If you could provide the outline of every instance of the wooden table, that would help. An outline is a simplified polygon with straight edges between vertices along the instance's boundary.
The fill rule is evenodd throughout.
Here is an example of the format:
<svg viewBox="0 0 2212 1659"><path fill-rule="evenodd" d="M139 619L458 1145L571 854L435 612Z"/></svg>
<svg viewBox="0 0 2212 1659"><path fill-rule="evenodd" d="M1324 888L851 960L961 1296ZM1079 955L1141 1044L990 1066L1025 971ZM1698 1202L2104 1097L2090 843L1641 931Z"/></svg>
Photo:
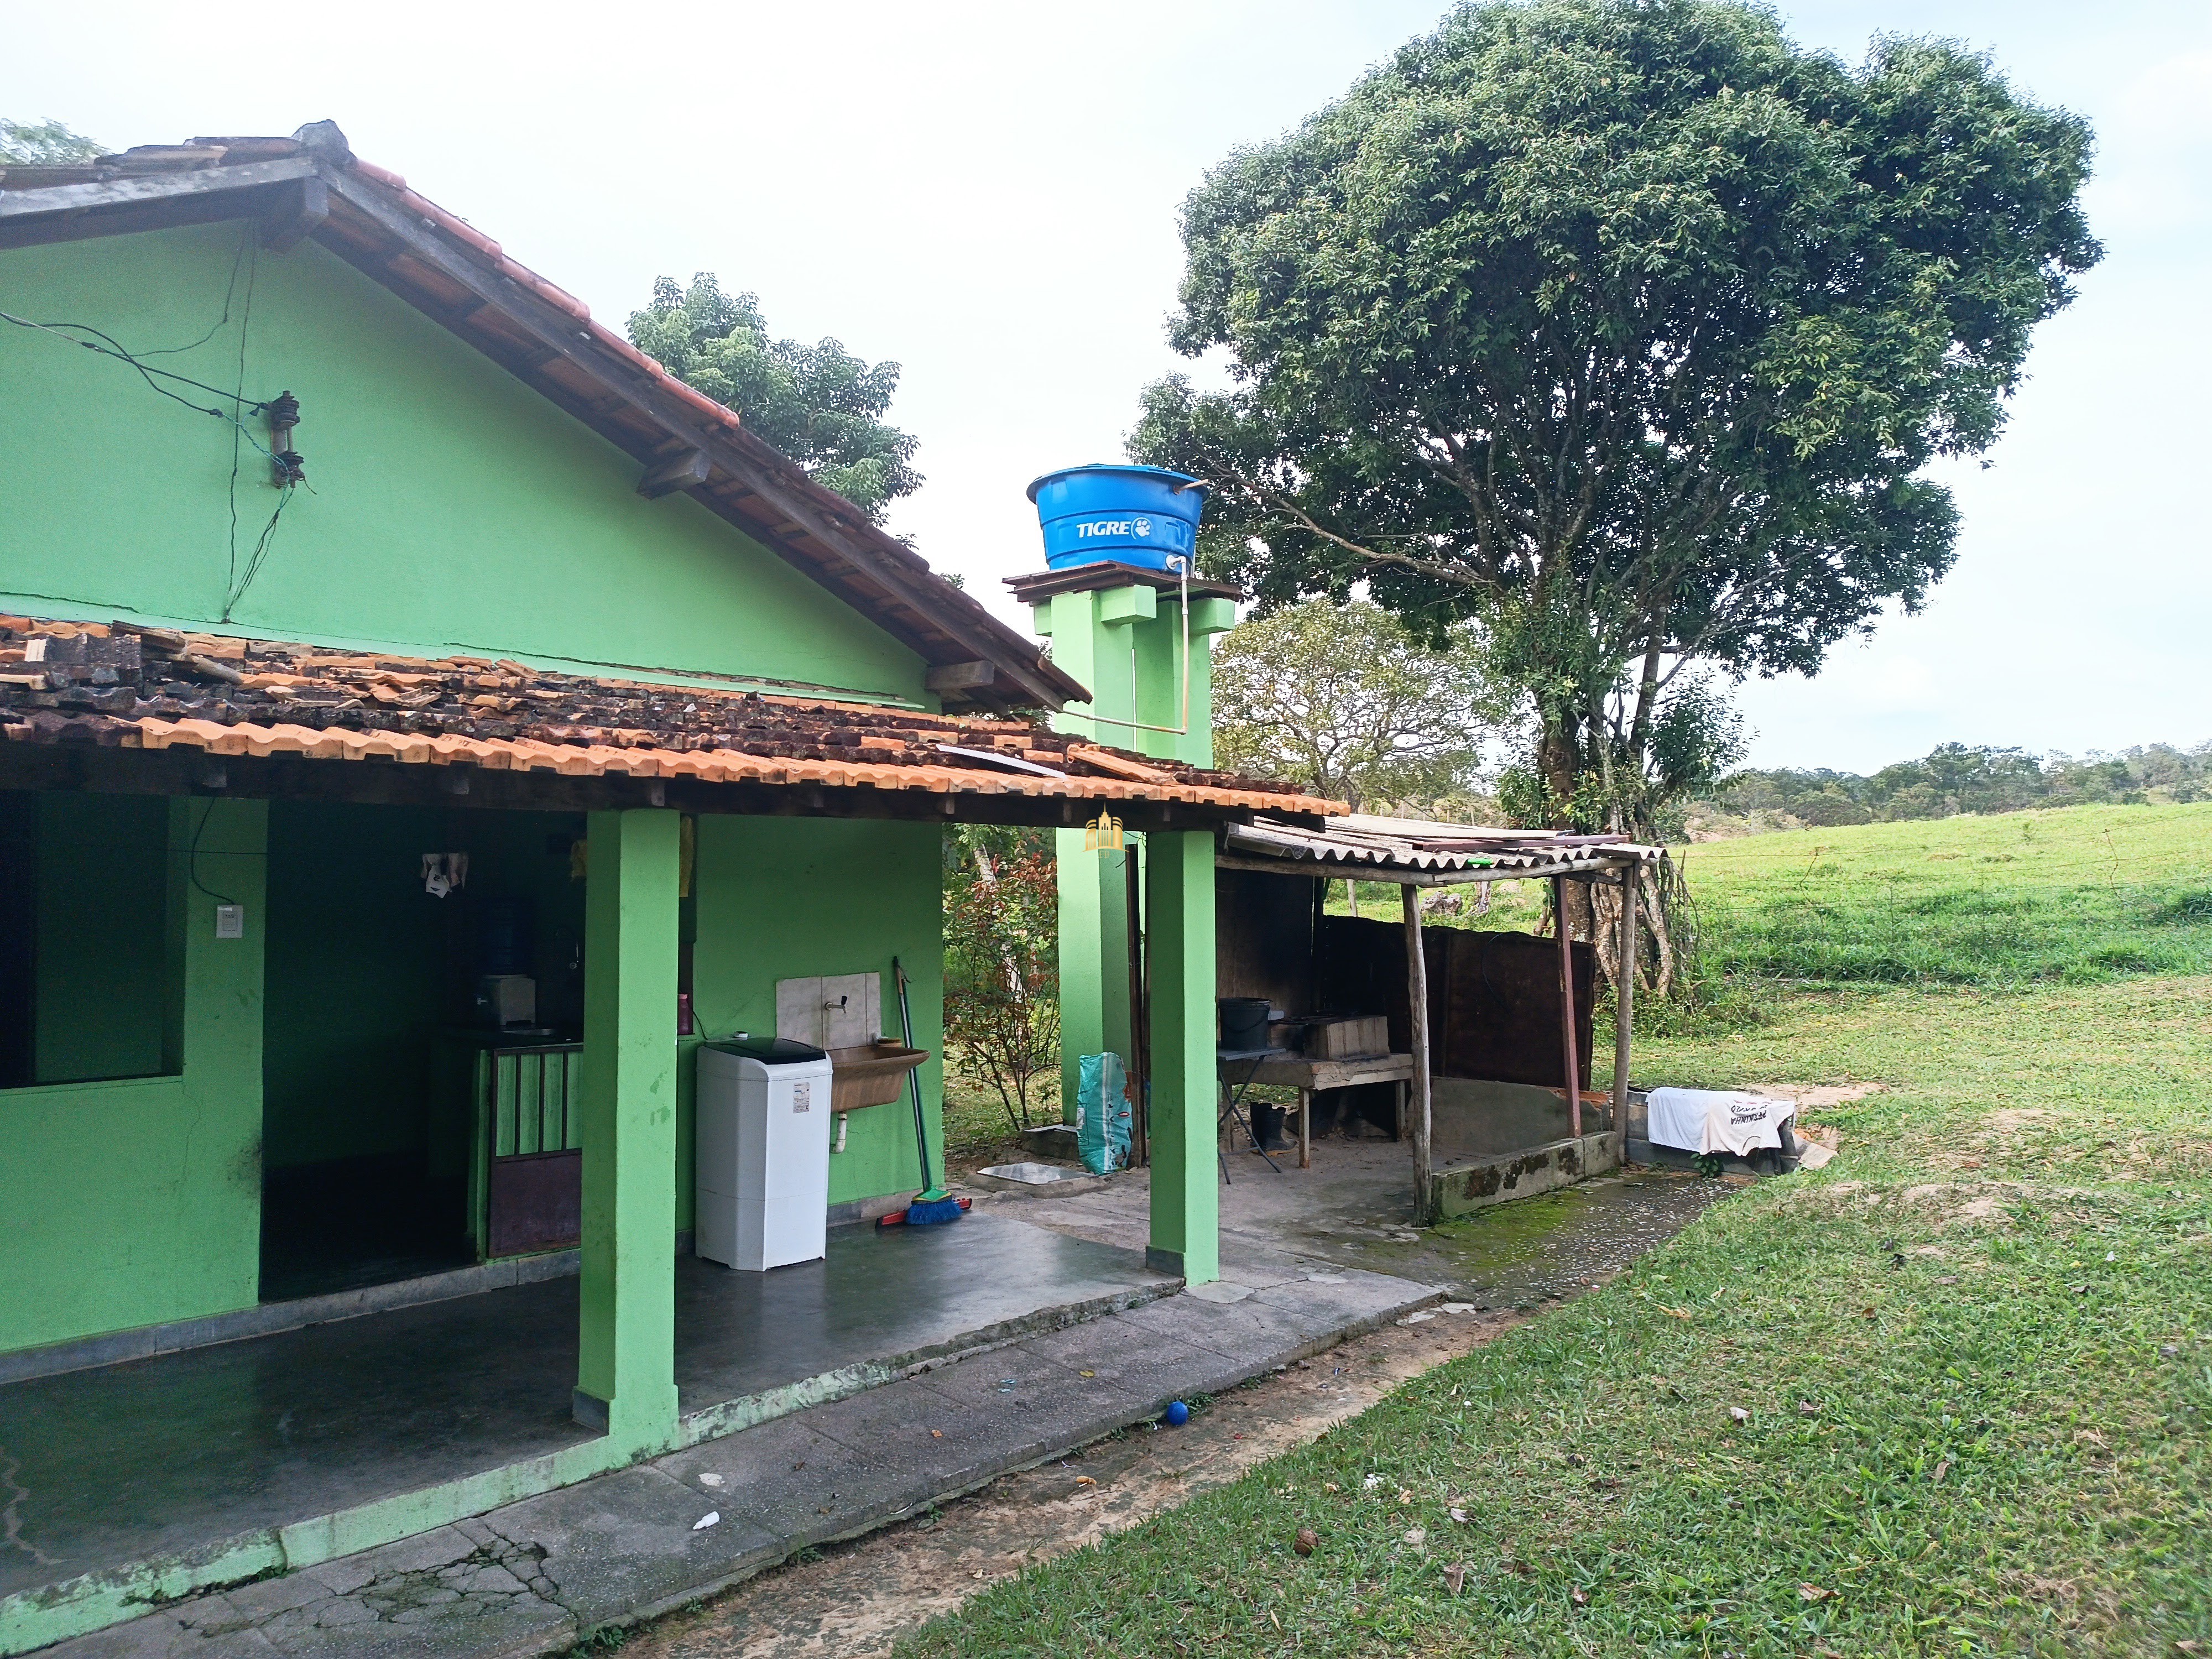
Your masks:
<svg viewBox="0 0 2212 1659"><path fill-rule="evenodd" d="M1249 1081L1256 1085L1292 1087L1299 1092L1299 1168L1310 1169L1310 1115L1312 1097L1317 1091L1387 1082L1396 1084L1397 1130L1402 1139L1408 1085L1414 1072L1411 1054L1388 1054L1342 1059L1324 1059L1292 1055L1256 1062Z"/></svg>

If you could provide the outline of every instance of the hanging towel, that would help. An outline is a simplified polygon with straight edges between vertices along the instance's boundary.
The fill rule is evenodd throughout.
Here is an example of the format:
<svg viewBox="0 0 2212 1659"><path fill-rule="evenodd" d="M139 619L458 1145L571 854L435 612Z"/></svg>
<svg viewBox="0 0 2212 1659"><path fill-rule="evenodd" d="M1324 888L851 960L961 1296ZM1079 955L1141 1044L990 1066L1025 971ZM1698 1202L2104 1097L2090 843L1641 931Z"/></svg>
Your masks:
<svg viewBox="0 0 2212 1659"><path fill-rule="evenodd" d="M1652 1091L1648 1099L1649 1137L1652 1144L1704 1154L1727 1152L1742 1156L1754 1150L1781 1147L1783 1126L1794 1118L1796 1108L1792 1101L1745 1092L1665 1088Z"/></svg>

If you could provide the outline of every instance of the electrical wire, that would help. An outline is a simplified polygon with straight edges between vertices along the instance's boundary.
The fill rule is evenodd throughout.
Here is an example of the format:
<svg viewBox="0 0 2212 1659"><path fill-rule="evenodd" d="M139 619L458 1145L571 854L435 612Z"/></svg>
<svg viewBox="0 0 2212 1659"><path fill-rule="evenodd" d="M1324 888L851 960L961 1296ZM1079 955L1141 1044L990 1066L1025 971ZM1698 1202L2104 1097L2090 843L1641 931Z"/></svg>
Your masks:
<svg viewBox="0 0 2212 1659"><path fill-rule="evenodd" d="M0 310L0 321L43 332L128 364L142 375L153 390L187 408L231 422L264 457L271 453L236 416L219 408L201 406L158 382L161 380L170 380L234 402L246 413L258 413L268 406L264 401L248 402L233 393L171 371L148 365L112 337L88 325L70 322L44 324ZM70 329L94 336L94 339L77 339Z"/></svg>
<svg viewBox="0 0 2212 1659"><path fill-rule="evenodd" d="M251 431L242 416L264 413L283 399L246 399L243 391L258 244L248 230L234 258L221 319L192 345L135 354L102 330L77 322L40 322L0 310L0 321L41 332L128 364L155 392L195 411L222 420L232 428L233 462L229 481L230 551L226 602L220 618L226 623L261 569L278 523L297 488L308 487L295 457L288 451L283 459ZM142 361L142 356L185 351L204 343L228 323L241 263L247 276L240 319L236 387L228 391ZM259 535L242 579L237 572L237 493L240 439L273 464L283 494ZM169 381L228 400L232 409L198 404L161 382Z"/></svg>
<svg viewBox="0 0 2212 1659"><path fill-rule="evenodd" d="M216 892L205 886L198 878L197 866L200 841L216 801L210 799L195 830L187 855L187 873L192 885L204 895L216 900L219 904L237 905L239 901Z"/></svg>
<svg viewBox="0 0 2212 1659"><path fill-rule="evenodd" d="M251 252L257 264L259 243L257 221L249 219L244 222L239 249L234 258L224 299L222 313L215 324L197 340L185 346L145 349L137 354L141 357L164 355L179 355L198 349L218 334L230 322L232 303L236 293L240 271ZM249 276L247 306L250 312L251 296L251 280Z"/></svg>
<svg viewBox="0 0 2212 1659"><path fill-rule="evenodd" d="M223 617L226 621L240 590L237 583L237 548L238 529L237 487L240 460L240 440L244 427L234 422L232 434L233 458L228 485L228 563L226 580L227 601ZM253 238L258 254L249 272L238 348L235 400L242 402L254 282L258 270L258 238ZM227 318L229 307L227 297L225 313Z"/></svg>
<svg viewBox="0 0 2212 1659"><path fill-rule="evenodd" d="M299 487L288 477L278 502L270 518L261 532L244 574L227 599L219 620L227 623L231 620L233 611L252 586L264 562L270 542L283 514Z"/></svg>

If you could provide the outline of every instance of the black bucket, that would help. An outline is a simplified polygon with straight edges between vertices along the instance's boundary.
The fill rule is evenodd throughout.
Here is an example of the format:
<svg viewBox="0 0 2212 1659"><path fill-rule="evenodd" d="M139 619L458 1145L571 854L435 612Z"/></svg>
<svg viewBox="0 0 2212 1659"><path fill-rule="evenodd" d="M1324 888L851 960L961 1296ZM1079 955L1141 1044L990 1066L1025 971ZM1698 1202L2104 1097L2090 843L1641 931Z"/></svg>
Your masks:
<svg viewBox="0 0 2212 1659"><path fill-rule="evenodd" d="M1219 998L1219 1044L1224 1049L1246 1051L1267 1048L1270 1006L1267 1000L1243 998Z"/></svg>

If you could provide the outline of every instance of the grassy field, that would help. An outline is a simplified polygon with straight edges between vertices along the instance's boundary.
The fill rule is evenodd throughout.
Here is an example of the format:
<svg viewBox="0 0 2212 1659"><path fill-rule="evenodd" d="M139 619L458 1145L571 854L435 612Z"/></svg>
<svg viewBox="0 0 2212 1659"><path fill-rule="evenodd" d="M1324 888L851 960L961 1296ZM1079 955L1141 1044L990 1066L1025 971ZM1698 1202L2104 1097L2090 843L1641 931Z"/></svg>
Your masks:
<svg viewBox="0 0 2212 1659"><path fill-rule="evenodd" d="M1768 977L1840 983L2015 987L2037 983L2090 983L2136 974L2199 975L2212 971L2212 803L2176 806L2096 806L1775 834L1698 845L1679 854L1708 932L1729 969Z"/></svg>
<svg viewBox="0 0 2212 1659"><path fill-rule="evenodd" d="M2212 810L2147 806L1808 832L1693 848L1691 877L1726 957L1765 988L1759 1019L1642 1042L1638 1079L1691 1083L1880 1082L1882 1091L1821 1115L1846 1137L1840 1160L1743 1191L1614 1282L1423 1378L1317 1443L1121 1537L1000 1584L908 1643L906 1654L1750 1655L2212 1653L2212 975L2205 952Z"/></svg>

